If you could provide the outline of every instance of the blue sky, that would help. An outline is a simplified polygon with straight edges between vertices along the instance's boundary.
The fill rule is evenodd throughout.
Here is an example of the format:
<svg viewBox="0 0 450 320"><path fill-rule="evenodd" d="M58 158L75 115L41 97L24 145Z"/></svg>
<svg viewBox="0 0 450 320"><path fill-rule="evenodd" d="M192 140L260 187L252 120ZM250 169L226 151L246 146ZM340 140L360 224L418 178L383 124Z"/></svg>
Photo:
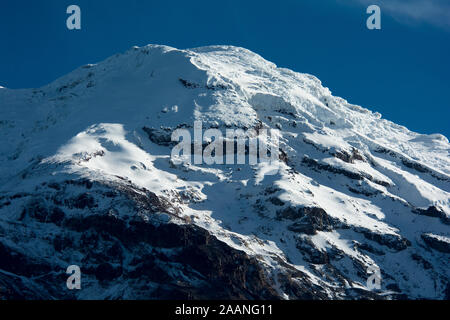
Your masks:
<svg viewBox="0 0 450 320"><path fill-rule="evenodd" d="M87 0L38 0L1 0L0 8L0 85L11 88L39 87L84 64L98 62L116 53L125 51L132 46L155 43L184 48L215 44L229 44L248 48L280 66L315 75L336 95L380 113L386 118L421 133L441 133L450 138L450 103L448 97L450 89L450 5L448 0L291 0L267 1L263 0L179 1L129 0L125 1ZM66 27L66 7L72 4L80 5L82 12L82 31L69 31ZM370 4L379 4L382 12L382 30L369 30L365 27L367 15L364 9Z"/></svg>

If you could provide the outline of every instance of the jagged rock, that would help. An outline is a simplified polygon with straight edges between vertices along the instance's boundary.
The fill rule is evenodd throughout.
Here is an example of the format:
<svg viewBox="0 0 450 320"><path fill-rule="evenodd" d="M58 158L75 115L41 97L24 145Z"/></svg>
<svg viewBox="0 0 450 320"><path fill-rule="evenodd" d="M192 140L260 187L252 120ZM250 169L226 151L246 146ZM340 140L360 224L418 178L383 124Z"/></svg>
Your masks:
<svg viewBox="0 0 450 320"><path fill-rule="evenodd" d="M301 238L297 238L296 246L301 252L305 257L306 260L311 263L316 264L320 264L320 265L329 263L330 262L329 257L326 251L318 250L310 239L303 237L299 237Z"/></svg>
<svg viewBox="0 0 450 320"><path fill-rule="evenodd" d="M446 213L441 210L440 210L435 206L431 206L426 209L416 208L412 211L418 214L427 216L431 217L435 217L441 219L442 222L448 225L450 225L450 218Z"/></svg>
<svg viewBox="0 0 450 320"><path fill-rule="evenodd" d="M324 164L320 163L316 160L306 157L302 158L302 163L317 170L322 171L327 171L336 174L341 174L351 179L356 180L362 180L365 178L375 183L385 187L389 187L391 183L377 179L373 177L369 174L362 172L355 172L332 166L328 164Z"/></svg>
<svg viewBox="0 0 450 320"><path fill-rule="evenodd" d="M383 234L371 231L367 229L361 228L355 228L355 231L360 232L364 235L364 237L370 240L374 241L381 245L383 245L391 249L398 251L405 250L409 246L411 246L411 242L407 239L401 237L401 236L393 234Z"/></svg>
<svg viewBox="0 0 450 320"><path fill-rule="evenodd" d="M145 133L147 133L149 139L154 143L158 145L167 146L171 146L176 144L176 142L172 142L171 137L172 132L169 130L157 129L145 127L142 128Z"/></svg>
<svg viewBox="0 0 450 320"><path fill-rule="evenodd" d="M421 235L422 238L425 243L430 247L438 251L445 253L450 253L450 238L433 234L427 233Z"/></svg>
<svg viewBox="0 0 450 320"><path fill-rule="evenodd" d="M345 162L350 163L354 163L354 160L365 161L364 157L363 157L357 149L353 148L352 149L351 153L347 152L346 150L336 151L334 154L335 157L340 159Z"/></svg>
<svg viewBox="0 0 450 320"><path fill-rule="evenodd" d="M106 284L126 274L128 280L146 278L151 282L159 285L155 291L150 288L145 292L135 291L136 297L169 297L173 298L182 293L183 297L198 298L236 299L276 299L280 298L257 260L248 256L244 252L233 249L213 236L205 230L193 225L160 224L156 226L137 217L128 221L107 214L79 215L65 216L61 208L56 208L53 214L57 220L62 220L61 231L53 238L52 245L60 259L68 252L80 252L85 254L81 268L84 275L93 277L102 283ZM43 259L38 263L23 254L0 243L0 269L21 276L36 276L42 279L55 268L49 260ZM139 260L135 259L128 264L122 259L124 247L128 255L144 243L152 248L176 249L176 254L172 256L161 254L146 254ZM200 277L199 287L195 286L194 282L180 287L176 280L157 264L171 265L175 268L179 268L193 277ZM32 202L38 204L33 217L40 217L39 222L46 223L45 218L48 212L42 201ZM107 246L107 239L117 239L105 252L94 253L93 248L100 245ZM9 292L0 292L9 299L19 299L23 296L16 290ZM145 207L147 202L161 206L157 197L144 201L139 197L133 201L142 201ZM50 290L56 284L38 281L35 285ZM71 237L66 237L62 230L73 230ZM54 297L67 298L65 290ZM133 194L132 188L126 194ZM117 261L119 265L109 261ZM63 274L64 269L59 267ZM68 204L69 200L62 203ZM67 265L72 263L68 260Z"/></svg>
<svg viewBox="0 0 450 320"><path fill-rule="evenodd" d="M277 212L277 219L281 220L286 219L295 221L294 223L288 226L288 229L294 232L304 233L309 234L314 234L318 231L331 231L336 224L336 220L330 217L322 208L312 207L300 207L298 208L288 207L284 209Z"/></svg>
<svg viewBox="0 0 450 320"><path fill-rule="evenodd" d="M269 201L273 204L277 206L283 206L285 203L283 201L276 197L272 197L268 199L270 200Z"/></svg>
<svg viewBox="0 0 450 320"><path fill-rule="evenodd" d="M381 256L385 254L382 250L377 249L374 247L367 243L361 243L357 245L357 248L374 254Z"/></svg>

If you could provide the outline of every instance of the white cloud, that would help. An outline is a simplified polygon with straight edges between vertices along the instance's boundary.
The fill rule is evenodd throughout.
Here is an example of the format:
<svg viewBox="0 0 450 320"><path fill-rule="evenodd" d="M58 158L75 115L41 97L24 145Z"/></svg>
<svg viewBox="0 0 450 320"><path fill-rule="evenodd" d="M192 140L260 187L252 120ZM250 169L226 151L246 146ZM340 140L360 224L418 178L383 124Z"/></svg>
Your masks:
<svg viewBox="0 0 450 320"><path fill-rule="evenodd" d="M381 7L382 13L386 12L399 21L409 23L418 22L422 23L423 22L439 27L444 28L450 31L450 0L353 0L365 5L375 4Z"/></svg>

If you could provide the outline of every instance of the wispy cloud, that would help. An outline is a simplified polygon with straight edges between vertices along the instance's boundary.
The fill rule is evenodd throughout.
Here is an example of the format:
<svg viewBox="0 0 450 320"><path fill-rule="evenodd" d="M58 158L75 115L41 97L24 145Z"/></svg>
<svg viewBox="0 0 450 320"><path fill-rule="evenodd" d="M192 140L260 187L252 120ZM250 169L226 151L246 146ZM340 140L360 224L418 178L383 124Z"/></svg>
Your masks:
<svg viewBox="0 0 450 320"><path fill-rule="evenodd" d="M399 21L406 23L427 23L450 31L450 0L352 0L365 5L378 4L383 12L386 12Z"/></svg>

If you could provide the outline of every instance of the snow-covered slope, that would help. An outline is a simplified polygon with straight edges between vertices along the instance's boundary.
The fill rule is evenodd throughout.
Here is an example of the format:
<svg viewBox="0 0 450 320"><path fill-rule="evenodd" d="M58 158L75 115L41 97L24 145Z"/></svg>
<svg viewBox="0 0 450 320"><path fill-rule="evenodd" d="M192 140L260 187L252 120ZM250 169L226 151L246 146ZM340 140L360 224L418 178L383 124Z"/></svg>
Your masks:
<svg viewBox="0 0 450 320"><path fill-rule="evenodd" d="M55 298L285 298L449 298L450 146L447 138L439 134L421 135L384 119L380 115L336 97L313 76L284 69L243 48L216 46L182 50L165 46L149 45L114 56L96 65L86 65L40 89L12 90L0 87L0 224L0 297ZM280 130L280 169L276 175L265 175L263 165L181 165L171 161L170 134L177 128L192 128L195 120L203 121L203 128L271 128ZM65 267L79 264L83 273L83 289L75 292L65 289ZM370 290L367 281L373 270L381 271L381 290Z"/></svg>

